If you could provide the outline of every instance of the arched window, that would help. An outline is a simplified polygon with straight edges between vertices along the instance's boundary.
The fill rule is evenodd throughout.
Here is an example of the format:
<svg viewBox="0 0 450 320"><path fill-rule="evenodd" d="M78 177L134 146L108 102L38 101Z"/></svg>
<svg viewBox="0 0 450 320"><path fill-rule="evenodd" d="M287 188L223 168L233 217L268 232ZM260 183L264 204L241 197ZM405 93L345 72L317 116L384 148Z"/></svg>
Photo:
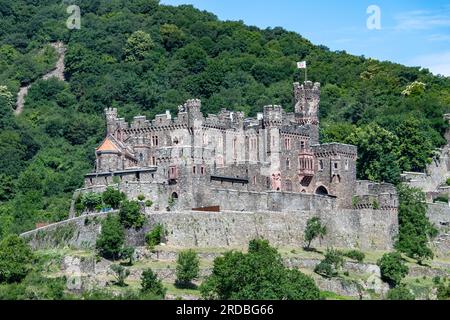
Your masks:
<svg viewBox="0 0 450 320"><path fill-rule="evenodd" d="M173 198L171 199L177 200L179 197L177 193L175 192L173 192L171 196Z"/></svg>

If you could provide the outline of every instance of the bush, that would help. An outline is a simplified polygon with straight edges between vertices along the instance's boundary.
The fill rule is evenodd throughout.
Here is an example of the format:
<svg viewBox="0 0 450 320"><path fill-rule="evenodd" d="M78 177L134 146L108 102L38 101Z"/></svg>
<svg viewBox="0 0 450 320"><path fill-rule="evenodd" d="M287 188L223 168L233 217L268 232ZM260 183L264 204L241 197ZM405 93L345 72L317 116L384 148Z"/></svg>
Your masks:
<svg viewBox="0 0 450 320"><path fill-rule="evenodd" d="M122 248L124 243L125 237L125 233L123 227L120 222L118 217L114 216L110 214L102 223L102 228L101 233L98 238L96 243L96 247L100 254L102 256L107 259L111 259L116 260L122 253Z"/></svg>
<svg viewBox="0 0 450 320"><path fill-rule="evenodd" d="M395 287L400 284L401 280L408 274L409 270L399 253L395 252L396 253L389 253L384 255L377 263L380 268L383 281L387 282L391 287Z"/></svg>
<svg viewBox="0 0 450 320"><path fill-rule="evenodd" d="M227 252L221 257L215 258L213 273L200 287L203 298L209 300L215 299L224 300L316 300L320 299L320 292L311 277L305 275L298 271L294 271L289 269L284 266L280 255L275 248L272 248L267 241L261 240L254 240L249 243L249 250L247 254L233 251Z"/></svg>
<svg viewBox="0 0 450 320"><path fill-rule="evenodd" d="M449 300L450 298L450 284L446 285L443 283L437 287L437 299L440 300Z"/></svg>
<svg viewBox="0 0 450 320"><path fill-rule="evenodd" d="M139 196L137 197L139 201L144 201L146 197L144 195L140 194L141 195L137 195Z"/></svg>
<svg viewBox="0 0 450 320"><path fill-rule="evenodd" d="M122 201L126 199L126 195L118 190L114 188L110 187L108 187L106 191L102 193L102 198L104 203L114 209L118 209L119 208Z"/></svg>
<svg viewBox="0 0 450 320"><path fill-rule="evenodd" d="M151 208L153 205L153 201L149 200L145 201L145 206L149 208Z"/></svg>
<svg viewBox="0 0 450 320"><path fill-rule="evenodd" d="M162 240L164 236L164 228L161 224L157 224L152 230L152 231L147 234L146 237L146 243L150 249L152 249L156 246L160 244L161 244Z"/></svg>
<svg viewBox="0 0 450 320"><path fill-rule="evenodd" d="M102 195L98 193L90 192L85 194L84 194L81 199L81 203L84 209L88 209L86 210L91 211L97 210L98 207L102 205Z"/></svg>
<svg viewBox="0 0 450 320"><path fill-rule="evenodd" d="M139 229L144 225L145 221L145 216L141 213L140 204L136 201L123 201L119 213L120 221L123 226L128 229L133 228Z"/></svg>
<svg viewBox="0 0 450 320"><path fill-rule="evenodd" d="M365 254L363 252L356 250L352 250L345 253L344 252L344 256L354 260L360 263L362 263L363 262L365 258Z"/></svg>
<svg viewBox="0 0 450 320"><path fill-rule="evenodd" d="M4 282L9 283L19 282L26 277L30 270L33 257L31 249L24 239L16 235L8 236L0 242L0 283Z"/></svg>
<svg viewBox="0 0 450 320"><path fill-rule="evenodd" d="M188 250L179 253L177 260L176 275L177 276L176 283L177 287L188 287L192 285L191 281L197 278L199 273L199 266L200 262L198 256L196 252L192 250Z"/></svg>
<svg viewBox="0 0 450 320"><path fill-rule="evenodd" d="M127 248L123 248L121 254L121 258L124 260L128 260L127 265L132 267L134 259L134 255L135 249L132 247L125 247Z"/></svg>
<svg viewBox="0 0 450 320"><path fill-rule="evenodd" d="M147 269L143 271L141 278L141 292L148 294L148 293L153 294L157 296L162 296L164 299L167 289L163 286L162 282L157 276L151 269Z"/></svg>
<svg viewBox="0 0 450 320"><path fill-rule="evenodd" d="M446 185L449 186L450 186L450 178L446 180Z"/></svg>
<svg viewBox="0 0 450 320"><path fill-rule="evenodd" d="M113 271L116 278L116 285L122 287L123 287L127 286L125 282L125 279L130 275L130 271L126 268L123 266L119 264L113 264L115 265L111 265L110 269Z"/></svg>
<svg viewBox="0 0 450 320"><path fill-rule="evenodd" d="M331 278L337 276L338 274L331 264L329 262L325 261L322 261L315 267L314 272L326 278Z"/></svg>
<svg viewBox="0 0 450 320"><path fill-rule="evenodd" d="M344 260L342 252L338 250L332 249L328 249L326 253L323 261L316 266L314 271L318 274L327 278L335 277L339 274L339 270L343 267L345 261Z"/></svg>
<svg viewBox="0 0 450 320"><path fill-rule="evenodd" d="M388 291L387 298L389 300L415 300L415 296L414 295L406 286L402 285L399 286Z"/></svg>

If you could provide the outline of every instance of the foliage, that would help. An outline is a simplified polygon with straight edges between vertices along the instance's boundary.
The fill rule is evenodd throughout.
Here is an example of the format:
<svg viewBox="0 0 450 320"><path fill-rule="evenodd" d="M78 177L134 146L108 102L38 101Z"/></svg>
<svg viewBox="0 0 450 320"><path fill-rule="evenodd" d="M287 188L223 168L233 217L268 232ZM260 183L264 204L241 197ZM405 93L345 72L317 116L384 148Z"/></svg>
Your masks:
<svg viewBox="0 0 450 320"><path fill-rule="evenodd" d="M97 208L102 204L102 195L98 193L92 192L90 192L83 195L81 201L83 207L89 211L93 211Z"/></svg>
<svg viewBox="0 0 450 320"><path fill-rule="evenodd" d="M146 239L146 243L149 248L153 248L161 243L163 239L165 233L164 228L161 224L157 224L146 236L145 241Z"/></svg>
<svg viewBox="0 0 450 320"><path fill-rule="evenodd" d="M415 188L411 188L405 185L401 185L398 189L399 195L399 232L398 239L395 245L396 249L402 252L411 258L416 259L419 263L428 258L433 259L433 251L428 247L429 239L437 236L437 231L433 225L430 222L426 214L427 212L427 206L425 202L425 194L420 190Z"/></svg>
<svg viewBox="0 0 450 320"><path fill-rule="evenodd" d="M311 246L311 242L315 239L319 237L322 238L326 235L326 227L321 224L321 222L320 218L314 217L307 221L307 224L305 232L305 240L307 243L308 250Z"/></svg>
<svg viewBox="0 0 450 320"><path fill-rule="evenodd" d="M121 254L121 258L124 260L128 260L127 264L128 266L132 266L133 265L135 249L134 247L126 247L122 249Z"/></svg>
<svg viewBox="0 0 450 320"><path fill-rule="evenodd" d="M446 285L445 283L442 283L438 285L437 290L437 299L440 300L449 300L450 298L450 283Z"/></svg>
<svg viewBox="0 0 450 320"><path fill-rule="evenodd" d="M356 250L352 250L344 253L344 256L357 261L357 262L361 263L363 262L365 258L365 254L363 252Z"/></svg>
<svg viewBox="0 0 450 320"><path fill-rule="evenodd" d="M118 217L114 216L110 214L103 222L102 225L101 233L98 238L96 243L96 247L100 254L102 256L107 259L111 259L115 260L119 258L123 248L122 249L125 239L125 234L124 229Z"/></svg>
<svg viewBox="0 0 450 320"><path fill-rule="evenodd" d="M30 269L33 257L30 247L23 239L16 235L8 236L0 242L0 283L10 283L19 282L26 277Z"/></svg>
<svg viewBox="0 0 450 320"><path fill-rule="evenodd" d="M128 39L126 43L124 51L125 57L125 61L129 62L133 62L137 60L141 60L145 59L151 49L153 48L154 44L149 34L141 30L138 30L131 35Z"/></svg>
<svg viewBox="0 0 450 320"><path fill-rule="evenodd" d="M188 251L183 251L178 254L176 270L176 285L179 287L186 287L190 286L192 281L198 277L200 269L199 270L200 261L196 252L192 250L186 250Z"/></svg>
<svg viewBox="0 0 450 320"><path fill-rule="evenodd" d="M120 207L119 215L120 221L124 227L128 229L132 228L141 229L145 222L145 216L141 213L141 209L138 201L123 201Z"/></svg>
<svg viewBox="0 0 450 320"><path fill-rule="evenodd" d="M327 278L334 277L338 275L345 262L343 257L343 253L337 250L333 249L327 249L324 259L315 267L314 271L318 274Z"/></svg>
<svg viewBox="0 0 450 320"><path fill-rule="evenodd" d="M267 241L261 240L254 240L249 243L249 250L247 254L233 251L228 252L214 260L214 266L212 274L200 287L202 295L205 299L236 300L318 300L320 297L320 292L311 277L307 276L296 270L289 270L284 266L280 255L277 250L271 247Z"/></svg>
<svg viewBox="0 0 450 320"><path fill-rule="evenodd" d="M118 190L114 188L110 187L108 187L104 193L103 191L102 198L104 204L109 206L114 209L118 209L119 208L122 201L126 200L126 195Z"/></svg>
<svg viewBox="0 0 450 320"><path fill-rule="evenodd" d="M167 289L163 286L162 282L157 276L151 269L147 269L143 271L141 278L141 292L145 293L149 293L158 296L164 297L166 293Z"/></svg>
<svg viewBox="0 0 450 320"><path fill-rule="evenodd" d="M393 288L388 291L387 298L389 300L415 300L415 297L413 293L404 285L400 285L400 286Z"/></svg>
<svg viewBox="0 0 450 320"><path fill-rule="evenodd" d="M115 284L120 287L124 287L128 285L125 282L126 278L130 275L130 273L129 269L128 269L123 266L119 264L112 264L110 268L114 273L116 280Z"/></svg>
<svg viewBox="0 0 450 320"><path fill-rule="evenodd" d="M153 201L151 200L147 200L146 202L145 200L145 205L147 208L151 208L153 205Z"/></svg>
<svg viewBox="0 0 450 320"><path fill-rule="evenodd" d="M138 196L138 200L140 201L144 201L145 200L145 196L141 194L141 195Z"/></svg>
<svg viewBox="0 0 450 320"><path fill-rule="evenodd" d="M391 287L395 287L399 285L402 280L408 273L409 269L402 258L400 253L394 252L396 253L389 253L384 255L377 263L380 268L381 272L382 280L388 283Z"/></svg>

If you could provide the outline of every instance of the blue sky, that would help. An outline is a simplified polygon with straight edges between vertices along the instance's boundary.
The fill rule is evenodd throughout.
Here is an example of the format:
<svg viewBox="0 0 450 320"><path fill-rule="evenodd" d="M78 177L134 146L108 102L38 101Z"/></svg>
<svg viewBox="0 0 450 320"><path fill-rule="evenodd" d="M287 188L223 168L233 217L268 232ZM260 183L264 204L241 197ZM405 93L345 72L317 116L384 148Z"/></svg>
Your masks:
<svg viewBox="0 0 450 320"><path fill-rule="evenodd" d="M436 0L429 1L407 0L374 0L370 1L362 0L254 0L161 0L161 3L174 5L185 4L191 4L200 9L209 11L215 14L222 20L242 20L249 25L254 25L262 28L280 26L288 30L297 32L315 44L323 44L333 50L345 50L351 54L362 55L382 60L388 60L411 66L420 66L428 68L434 73L450 76L450 1ZM368 30L367 23L368 17L367 8L372 5L377 5L381 11L381 30Z"/></svg>

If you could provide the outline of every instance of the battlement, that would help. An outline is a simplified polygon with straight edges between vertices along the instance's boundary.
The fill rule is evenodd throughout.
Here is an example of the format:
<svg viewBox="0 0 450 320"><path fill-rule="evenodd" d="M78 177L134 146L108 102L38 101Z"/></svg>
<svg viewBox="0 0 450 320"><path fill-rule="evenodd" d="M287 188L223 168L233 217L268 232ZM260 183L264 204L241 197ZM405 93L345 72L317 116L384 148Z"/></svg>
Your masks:
<svg viewBox="0 0 450 320"><path fill-rule="evenodd" d="M352 145L336 143L328 143L330 144L315 145L311 146L312 149L315 155L319 157L329 157L342 155L356 159L357 155L357 147Z"/></svg>
<svg viewBox="0 0 450 320"><path fill-rule="evenodd" d="M200 99L188 99L184 105L187 108L196 108L201 109L201 106L202 104Z"/></svg>

